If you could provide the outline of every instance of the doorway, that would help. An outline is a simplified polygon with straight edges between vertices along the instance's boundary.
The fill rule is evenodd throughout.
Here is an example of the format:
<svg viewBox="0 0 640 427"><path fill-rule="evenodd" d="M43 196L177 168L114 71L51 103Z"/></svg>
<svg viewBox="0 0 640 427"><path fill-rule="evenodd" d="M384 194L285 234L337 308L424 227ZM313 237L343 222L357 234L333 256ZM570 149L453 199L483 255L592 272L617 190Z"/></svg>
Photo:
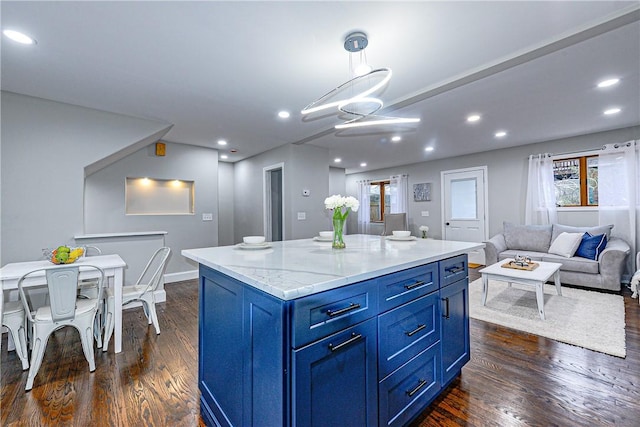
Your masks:
<svg viewBox="0 0 640 427"><path fill-rule="evenodd" d="M488 234L488 209L487 196L488 192L487 175L487 166L447 171L441 171L441 180L443 199L442 209L443 227L443 235L445 240L476 242L486 241ZM469 253L469 263L484 265L485 261L483 249Z"/></svg>
<svg viewBox="0 0 640 427"><path fill-rule="evenodd" d="M263 176L264 186L264 223L265 237L267 241L284 241L284 163L265 167Z"/></svg>

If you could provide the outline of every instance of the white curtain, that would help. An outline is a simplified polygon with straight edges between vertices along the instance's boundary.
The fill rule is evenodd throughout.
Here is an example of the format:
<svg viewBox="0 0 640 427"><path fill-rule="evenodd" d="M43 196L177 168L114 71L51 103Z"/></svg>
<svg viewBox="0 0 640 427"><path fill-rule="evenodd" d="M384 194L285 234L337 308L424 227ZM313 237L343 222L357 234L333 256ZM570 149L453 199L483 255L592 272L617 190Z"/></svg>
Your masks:
<svg viewBox="0 0 640 427"><path fill-rule="evenodd" d="M370 228L370 193L371 181L367 180L357 181L358 187L358 199L360 204L358 212L358 233L363 234L369 234Z"/></svg>
<svg viewBox="0 0 640 427"><path fill-rule="evenodd" d="M638 187L640 163L638 149L636 142L628 142L621 144L609 144L604 146L598 158L598 191L599 221L600 225L614 224L611 234L626 241L631 246L631 253L627 260L627 265L623 280L628 280L634 269L634 261L638 240L638 215L639 191Z"/></svg>
<svg viewBox="0 0 640 427"><path fill-rule="evenodd" d="M405 174L401 175L395 175L390 177L390 188L391 192L390 197L390 201L391 213L408 213L408 176Z"/></svg>
<svg viewBox="0 0 640 427"><path fill-rule="evenodd" d="M528 182L526 198L525 215L525 224L542 225L557 223L557 214L553 168L553 162L551 158L551 154L547 153L529 156Z"/></svg>

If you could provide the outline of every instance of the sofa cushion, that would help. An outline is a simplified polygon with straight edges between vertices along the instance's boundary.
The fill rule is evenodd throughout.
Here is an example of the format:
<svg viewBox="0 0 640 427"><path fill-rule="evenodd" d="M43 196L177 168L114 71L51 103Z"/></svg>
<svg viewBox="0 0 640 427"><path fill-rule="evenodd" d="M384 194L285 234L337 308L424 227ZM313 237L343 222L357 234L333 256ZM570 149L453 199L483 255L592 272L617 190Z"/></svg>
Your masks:
<svg viewBox="0 0 640 427"><path fill-rule="evenodd" d="M507 222L503 222L503 232L506 244L508 249L520 250L523 251L548 252L551 243L552 225L518 225Z"/></svg>
<svg viewBox="0 0 640 427"><path fill-rule="evenodd" d="M543 256L547 256L547 253L530 251L525 252L518 250L506 250L497 255L499 261L509 258L514 258L518 255L525 255L533 261L542 261Z"/></svg>
<svg viewBox="0 0 640 427"><path fill-rule="evenodd" d="M563 232L554 239L548 251L550 254L554 254L562 256L569 258L573 256L580 245L584 234L582 233L573 233Z"/></svg>
<svg viewBox="0 0 640 427"><path fill-rule="evenodd" d="M551 254L546 254L542 257L542 261L547 262L562 263L561 271L570 271L583 273L598 274L599 272L599 263L596 261L585 259L587 258L575 257L567 258L562 256Z"/></svg>
<svg viewBox="0 0 640 427"><path fill-rule="evenodd" d="M576 256L586 258L592 260L598 260L601 252L606 248L607 242L607 238L606 234L596 235L594 236L587 232L582 236L581 242L575 254Z"/></svg>
<svg viewBox="0 0 640 427"><path fill-rule="evenodd" d="M559 224L553 224L552 228L552 232L551 241L555 240L562 232L575 233L583 233L588 232L593 236L595 235L606 234L608 240L610 237L611 229L613 228L613 224L601 226L585 227L578 227L570 226Z"/></svg>

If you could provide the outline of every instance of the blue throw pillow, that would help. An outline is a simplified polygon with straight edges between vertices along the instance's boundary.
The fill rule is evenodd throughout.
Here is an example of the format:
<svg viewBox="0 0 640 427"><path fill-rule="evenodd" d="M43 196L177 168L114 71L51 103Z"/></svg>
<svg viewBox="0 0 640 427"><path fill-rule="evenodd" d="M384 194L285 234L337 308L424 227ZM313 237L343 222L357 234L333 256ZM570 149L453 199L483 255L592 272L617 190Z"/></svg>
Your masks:
<svg viewBox="0 0 640 427"><path fill-rule="evenodd" d="M574 256L577 256L593 260L598 260L599 255L605 248L607 244L607 239L606 234L597 235L593 236L589 233L585 232L583 236L580 244Z"/></svg>

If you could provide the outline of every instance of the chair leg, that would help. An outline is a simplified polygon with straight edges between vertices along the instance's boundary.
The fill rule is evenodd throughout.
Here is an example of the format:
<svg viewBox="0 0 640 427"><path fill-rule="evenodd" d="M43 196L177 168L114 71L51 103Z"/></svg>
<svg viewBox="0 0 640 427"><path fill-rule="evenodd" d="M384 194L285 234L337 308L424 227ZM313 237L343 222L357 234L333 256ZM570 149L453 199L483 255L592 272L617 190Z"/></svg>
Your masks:
<svg viewBox="0 0 640 427"><path fill-rule="evenodd" d="M23 370L29 369L28 355L26 339L26 334L25 329L23 324L18 325L6 325L10 333L15 345L15 351L17 355L21 361Z"/></svg>
<svg viewBox="0 0 640 427"><path fill-rule="evenodd" d="M44 354L50 334L53 332L53 328L45 331L37 330L34 331L33 347L31 361L25 389L27 391L32 390L34 379L38 372L42 362ZM35 328L38 328L36 324Z"/></svg>
<svg viewBox="0 0 640 427"><path fill-rule="evenodd" d="M149 319L149 324L153 324L155 328L156 332L156 334L160 334L160 329L156 310L154 301L146 304L147 307L148 305Z"/></svg>
<svg viewBox="0 0 640 427"><path fill-rule="evenodd" d="M95 371L95 360L93 346L94 334L93 321L90 326L86 326L83 330L78 329L81 339L83 350L86 358L89 364L90 372Z"/></svg>
<svg viewBox="0 0 640 427"><path fill-rule="evenodd" d="M107 351L109 342L114 330L114 326L115 318L114 320L113 310L114 310L113 306L110 302L107 310L106 315L104 326L104 338L102 342L102 348L103 352Z"/></svg>

